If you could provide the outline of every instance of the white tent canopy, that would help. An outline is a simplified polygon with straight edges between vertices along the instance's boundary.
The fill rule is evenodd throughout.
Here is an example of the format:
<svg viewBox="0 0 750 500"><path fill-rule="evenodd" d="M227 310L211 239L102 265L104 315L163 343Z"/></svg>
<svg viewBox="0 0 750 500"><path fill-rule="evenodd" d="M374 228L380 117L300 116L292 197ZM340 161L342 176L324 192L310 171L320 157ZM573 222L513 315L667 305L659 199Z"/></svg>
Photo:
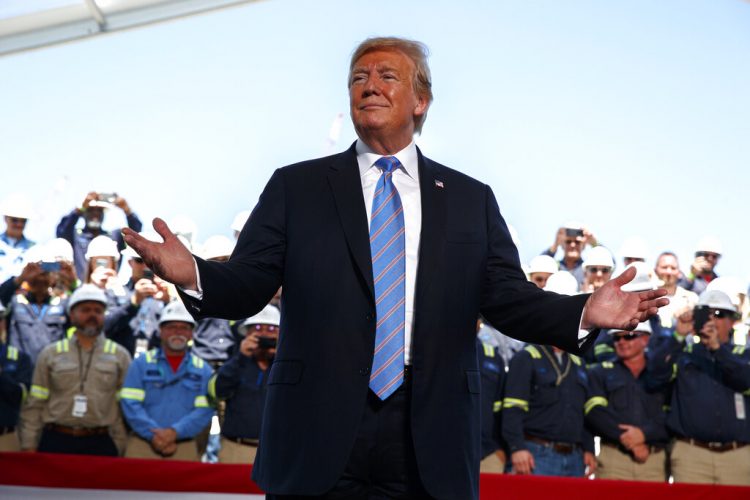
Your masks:
<svg viewBox="0 0 750 500"><path fill-rule="evenodd" d="M0 56L25 50L133 27L230 6L248 3L255 0L3 0L0 4Z"/></svg>

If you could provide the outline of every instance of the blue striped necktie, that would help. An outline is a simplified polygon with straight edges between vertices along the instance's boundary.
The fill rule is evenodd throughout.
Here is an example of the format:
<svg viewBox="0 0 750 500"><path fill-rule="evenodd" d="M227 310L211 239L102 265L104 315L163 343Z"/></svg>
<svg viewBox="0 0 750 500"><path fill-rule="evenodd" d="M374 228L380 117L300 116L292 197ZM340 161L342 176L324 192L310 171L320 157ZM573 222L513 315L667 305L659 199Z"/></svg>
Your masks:
<svg viewBox="0 0 750 500"><path fill-rule="evenodd" d="M392 180L393 172L401 166L396 157L383 157L374 163L383 172L377 183L373 200L370 230L370 239L377 319L374 356L369 386L380 399L385 400L402 384L404 371L405 299L405 230L402 203Z"/></svg>

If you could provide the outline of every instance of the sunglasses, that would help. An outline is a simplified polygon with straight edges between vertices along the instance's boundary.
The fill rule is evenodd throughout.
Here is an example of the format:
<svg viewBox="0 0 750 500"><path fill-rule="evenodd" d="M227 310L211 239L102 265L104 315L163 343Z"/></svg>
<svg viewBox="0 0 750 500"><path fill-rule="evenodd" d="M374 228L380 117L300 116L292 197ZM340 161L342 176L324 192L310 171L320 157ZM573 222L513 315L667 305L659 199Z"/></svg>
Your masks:
<svg viewBox="0 0 750 500"><path fill-rule="evenodd" d="M613 270L609 267L603 267L592 266L594 267L589 267L588 266L587 271L592 273L593 274L598 274L600 271L603 275L609 273Z"/></svg>
<svg viewBox="0 0 750 500"><path fill-rule="evenodd" d="M614 335L613 338L613 342L616 342L615 343L619 341L624 340L629 342L644 335L643 333L626 333L628 334Z"/></svg>
<svg viewBox="0 0 750 500"><path fill-rule="evenodd" d="M715 253L709 252L696 252L696 257L711 258L717 259L720 255Z"/></svg>
<svg viewBox="0 0 750 500"><path fill-rule="evenodd" d="M711 316L718 319L733 318L735 314L733 312L726 310L715 309L710 313L710 317Z"/></svg>
<svg viewBox="0 0 750 500"><path fill-rule="evenodd" d="M9 222L13 223L14 224L20 224L24 223L25 224L27 219L19 218L15 217L11 217L9 216L8 218Z"/></svg>
<svg viewBox="0 0 750 500"><path fill-rule="evenodd" d="M135 257L131 259L138 264L143 264L144 262L145 261L141 258L139 257Z"/></svg>

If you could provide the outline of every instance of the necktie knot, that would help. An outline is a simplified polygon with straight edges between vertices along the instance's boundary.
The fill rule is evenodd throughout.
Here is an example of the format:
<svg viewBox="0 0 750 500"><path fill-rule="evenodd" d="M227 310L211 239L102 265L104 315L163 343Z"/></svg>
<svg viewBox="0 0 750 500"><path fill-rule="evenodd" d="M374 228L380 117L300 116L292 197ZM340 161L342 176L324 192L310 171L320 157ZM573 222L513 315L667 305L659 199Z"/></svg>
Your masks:
<svg viewBox="0 0 750 500"><path fill-rule="evenodd" d="M391 174L402 165L395 156L385 156L380 158L375 162L375 166L379 168L383 173L387 174Z"/></svg>

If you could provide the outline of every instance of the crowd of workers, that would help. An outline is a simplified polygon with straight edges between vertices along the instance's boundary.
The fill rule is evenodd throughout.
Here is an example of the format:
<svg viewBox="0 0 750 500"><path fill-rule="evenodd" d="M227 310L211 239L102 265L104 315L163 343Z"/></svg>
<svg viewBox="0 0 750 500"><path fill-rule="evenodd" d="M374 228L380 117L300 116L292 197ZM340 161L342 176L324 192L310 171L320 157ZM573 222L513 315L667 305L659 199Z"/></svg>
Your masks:
<svg viewBox="0 0 750 500"><path fill-rule="evenodd" d="M28 201L12 195L1 208L7 229L0 236L0 390L0 451L35 451L252 464L259 441L267 376L272 364L279 335L281 292L257 315L238 322L208 317L197 321L186 311L173 286L158 278L124 242L119 231L106 232L101 225L108 210L123 210L130 228L141 232L143 224L124 198L116 194L92 192L57 225L57 239L35 244L24 236L25 223L34 213ZM604 331L584 359L554 347L519 343L478 320L477 350L482 374L482 468L484 472L573 476L594 475L599 478L750 485L750 426L746 414L750 400L750 351L747 346L747 290L738 279L718 276L715 269L723 250L714 237L700 241L688 273L682 273L675 253L659 253L653 268L645 263L649 256L640 240L629 240L621 251L625 266L636 266L637 276L623 288L634 293L666 287L671 303L633 331ZM554 236L554 243L526 266L527 278L541 288L568 295L594 291L612 278L616 268L614 255L579 223L565 223ZM176 232L193 252L207 260L226 261L236 242L216 235L197 246L190 228ZM236 237L250 213L239 213L231 225ZM131 277L123 284L118 269L126 261ZM159 241L158 235L145 232L143 236Z"/></svg>

